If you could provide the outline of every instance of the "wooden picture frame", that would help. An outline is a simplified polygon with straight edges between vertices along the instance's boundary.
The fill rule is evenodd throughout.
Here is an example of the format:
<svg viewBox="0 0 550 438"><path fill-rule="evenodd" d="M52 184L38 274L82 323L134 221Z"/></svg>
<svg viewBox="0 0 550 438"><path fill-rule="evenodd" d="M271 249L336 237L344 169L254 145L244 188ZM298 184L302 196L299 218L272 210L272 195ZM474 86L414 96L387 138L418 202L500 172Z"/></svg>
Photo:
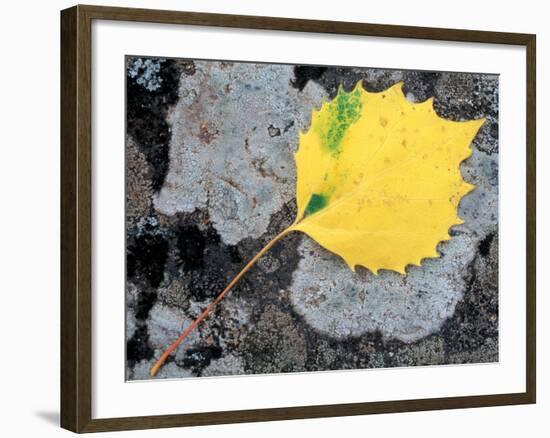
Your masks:
<svg viewBox="0 0 550 438"><path fill-rule="evenodd" d="M536 339L535 238L536 198L535 192L536 86L535 69L536 35L527 34L448 29L265 17L88 6L78 6L61 11L61 427L76 432L91 432L311 418L478 407L536 403ZM92 44L91 25L93 20L106 20L287 31L461 42L487 43L524 46L526 50L526 113L527 177L526 294L526 392L516 393L341 404L152 416L92 419L92 275L91 271L92 225L92 194L91 117L92 99L91 82Z"/></svg>

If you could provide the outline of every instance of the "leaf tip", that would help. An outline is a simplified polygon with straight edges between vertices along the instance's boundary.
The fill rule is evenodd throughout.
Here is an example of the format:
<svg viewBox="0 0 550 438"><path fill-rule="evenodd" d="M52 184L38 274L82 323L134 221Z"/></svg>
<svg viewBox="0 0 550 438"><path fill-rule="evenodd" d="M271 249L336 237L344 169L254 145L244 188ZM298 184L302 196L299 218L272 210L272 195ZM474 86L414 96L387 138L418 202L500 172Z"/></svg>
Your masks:
<svg viewBox="0 0 550 438"><path fill-rule="evenodd" d="M461 122L457 122L463 124L464 124L472 128L473 138L474 136L474 139L478 132L485 123L487 121L487 117L482 117L478 119L465 120Z"/></svg>
<svg viewBox="0 0 550 438"><path fill-rule="evenodd" d="M476 189L477 186L464 181L463 185L464 189L464 193L463 196L469 193L475 189Z"/></svg>
<svg viewBox="0 0 550 438"><path fill-rule="evenodd" d="M398 91L404 94L403 91L404 81L402 80L395 83L395 84L390 87L390 89Z"/></svg>
<svg viewBox="0 0 550 438"><path fill-rule="evenodd" d="M487 117L481 117L481 118L473 120L474 122L478 122L479 126L480 127L484 125L487 120Z"/></svg>
<svg viewBox="0 0 550 438"><path fill-rule="evenodd" d="M357 82L352 91L353 92L354 92L358 90L364 90L363 83L364 83L364 79L362 79Z"/></svg>
<svg viewBox="0 0 550 438"><path fill-rule="evenodd" d="M429 110L433 110L434 108L434 96L431 96L423 102L420 104L426 106Z"/></svg>

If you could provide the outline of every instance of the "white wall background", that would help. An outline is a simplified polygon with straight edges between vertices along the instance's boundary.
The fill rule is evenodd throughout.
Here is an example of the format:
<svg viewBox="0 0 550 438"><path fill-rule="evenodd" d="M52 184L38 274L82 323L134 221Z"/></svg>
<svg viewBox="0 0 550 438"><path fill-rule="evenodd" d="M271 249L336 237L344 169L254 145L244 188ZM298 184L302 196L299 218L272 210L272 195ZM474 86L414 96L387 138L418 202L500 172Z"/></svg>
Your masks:
<svg viewBox="0 0 550 438"><path fill-rule="evenodd" d="M71 1L27 1L4 3L0 20L2 63L0 70L0 189L1 193L0 236L1 309L0 324L1 343L0 430L3 436L57 437L71 434L58 428L59 372L59 10L74 5ZM544 223L550 221L550 213L544 188L548 178L541 174L549 164L550 154L542 149L548 134L543 123L549 91L544 80L550 73L546 57L550 36L544 2L529 0L519 2L464 0L444 5L441 1L401 0L371 2L354 0L318 1L281 0L266 2L247 0L224 1L220 0L111 0L107 2L89 1L94 4L320 19L536 33L538 38L538 233L538 287L539 403L534 406L507 407L266 423L106 434L112 436L174 437L184 435L191 438L223 435L228 437L337 436L344 434L367 436L446 437L542 437L548 434L550 405L550 385L544 374L544 367L550 363L549 349L541 349L550 329L543 316L549 311L544 291L548 290L549 276L544 271L547 253L544 247L550 243Z"/></svg>

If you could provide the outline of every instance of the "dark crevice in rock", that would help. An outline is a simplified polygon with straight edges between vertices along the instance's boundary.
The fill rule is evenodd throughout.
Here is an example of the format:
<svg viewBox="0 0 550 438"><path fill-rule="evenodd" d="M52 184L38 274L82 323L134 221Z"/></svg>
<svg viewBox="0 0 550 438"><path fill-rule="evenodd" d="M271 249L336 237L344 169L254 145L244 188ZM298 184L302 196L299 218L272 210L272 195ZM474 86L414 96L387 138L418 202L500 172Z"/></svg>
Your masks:
<svg viewBox="0 0 550 438"><path fill-rule="evenodd" d="M229 245L227 249L232 263L242 263L243 259L239 252L239 250L238 245Z"/></svg>
<svg viewBox="0 0 550 438"><path fill-rule="evenodd" d="M128 365L131 369L137 363L144 359L149 360L153 358L154 352L149 343L149 334L145 325L140 325L136 330L131 338L127 341L126 350L126 356Z"/></svg>
<svg viewBox="0 0 550 438"><path fill-rule="evenodd" d="M200 269L204 264L204 254L206 243L206 237L197 226L189 226L181 227L178 232L176 245L179 252L179 256L181 261L181 266L184 272Z"/></svg>
<svg viewBox="0 0 550 438"><path fill-rule="evenodd" d="M478 249L480 254L485 257L489 254L491 244L495 236L493 233L489 233L488 235L479 242Z"/></svg>
<svg viewBox="0 0 550 438"><path fill-rule="evenodd" d="M141 229L143 234L135 236L132 231L128 229L126 264L127 278L137 285L137 296L132 308L137 328L132 336L127 342L126 348L128 365L132 367L138 362L144 359L149 360L153 357L154 352L149 343L149 336L146 321L152 308L158 299L156 289L164 279L164 273L168 250L168 243L159 233L159 229L149 224Z"/></svg>
<svg viewBox="0 0 550 438"><path fill-rule="evenodd" d="M300 91L302 91L310 80L316 80L320 78L327 69L327 67L315 66L294 66L294 74L295 78L291 82L292 86Z"/></svg>
<svg viewBox="0 0 550 438"><path fill-rule="evenodd" d="M126 82L127 134L132 137L147 160L153 174L151 180L152 187L157 192L163 185L168 170L169 156L169 144L171 136L171 129L166 119L169 109L177 102L179 78L181 73L181 65L175 60L169 59L147 58L156 63L160 64L160 69L157 73L144 65L136 68L134 63L138 58L127 58L128 71Z"/></svg>
<svg viewBox="0 0 550 438"><path fill-rule="evenodd" d="M153 291L147 292L141 292L138 296L138 298L135 310L135 316L137 320L145 321L148 316L150 311L155 303L157 299L157 293Z"/></svg>
<svg viewBox="0 0 550 438"><path fill-rule="evenodd" d="M353 69L338 67L327 67L326 69L320 77L314 80L325 89L331 99L333 99L337 94L340 87L342 86L345 91L350 91L354 88L358 81L362 79L363 75L362 75Z"/></svg>
<svg viewBox="0 0 550 438"><path fill-rule="evenodd" d="M127 273L128 279L146 280L150 286L154 288L158 287L163 280L165 264L168 250L168 243L161 235L155 234L144 234L134 238L130 238L127 243Z"/></svg>

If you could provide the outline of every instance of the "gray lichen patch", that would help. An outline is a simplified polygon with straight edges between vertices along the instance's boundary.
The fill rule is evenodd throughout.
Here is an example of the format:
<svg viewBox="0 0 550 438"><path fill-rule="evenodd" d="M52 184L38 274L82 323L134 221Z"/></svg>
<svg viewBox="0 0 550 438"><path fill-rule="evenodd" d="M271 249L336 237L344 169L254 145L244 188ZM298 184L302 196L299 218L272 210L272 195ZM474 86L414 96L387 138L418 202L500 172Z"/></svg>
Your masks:
<svg viewBox="0 0 550 438"><path fill-rule="evenodd" d="M142 86L149 91L154 91L158 89L162 86L163 79L158 74L161 69L161 64L166 61L163 59L150 59L134 58L129 61L129 65L127 71L129 78L135 79L136 83Z"/></svg>
<svg viewBox="0 0 550 438"><path fill-rule="evenodd" d="M149 314L148 324L149 332L149 343L155 350L157 357L173 342L192 321L183 311L177 308L166 306L158 303L154 305ZM191 344L199 340L199 333L196 331L189 335L187 342Z"/></svg>
<svg viewBox="0 0 550 438"><path fill-rule="evenodd" d="M157 375L160 378L186 378L194 376L191 371L187 369L177 366L174 362L170 362L160 369ZM154 365L154 361L141 360L133 369L131 376L131 380L143 380L150 379L150 368Z"/></svg>
<svg viewBox="0 0 550 438"><path fill-rule="evenodd" d="M475 185L475 189L461 200L459 212L460 216L466 223L465 227L473 231L479 238L483 238L489 234L496 232L498 225L498 153L487 154L474 147L472 156L462 164L461 168L464 178L469 182Z"/></svg>
<svg viewBox="0 0 550 438"><path fill-rule="evenodd" d="M312 108L318 107L326 94L318 84L311 83L301 92L288 86L293 77L293 66L256 64L205 62L195 62L195 74L181 77L179 91L180 99L170 116L172 131L169 171L164 186L154 201L157 210L168 215L206 208L213 225L226 244L235 244L247 237L257 238L266 231L271 216L294 197L295 173L292 153L297 147L298 130L308 128Z"/></svg>
<svg viewBox="0 0 550 438"><path fill-rule="evenodd" d="M358 336L366 332L380 331L385 337L398 339L407 342L416 341L438 330L446 319L451 316L464 288L468 264L473 260L476 241L466 234L459 234L449 241L440 244L439 249L443 257L423 260L422 266L409 266L407 276L384 270L377 276L360 268L354 273L341 261L309 239L304 239L300 247L301 260L290 287L290 298L296 310L315 328L336 338Z"/></svg>

